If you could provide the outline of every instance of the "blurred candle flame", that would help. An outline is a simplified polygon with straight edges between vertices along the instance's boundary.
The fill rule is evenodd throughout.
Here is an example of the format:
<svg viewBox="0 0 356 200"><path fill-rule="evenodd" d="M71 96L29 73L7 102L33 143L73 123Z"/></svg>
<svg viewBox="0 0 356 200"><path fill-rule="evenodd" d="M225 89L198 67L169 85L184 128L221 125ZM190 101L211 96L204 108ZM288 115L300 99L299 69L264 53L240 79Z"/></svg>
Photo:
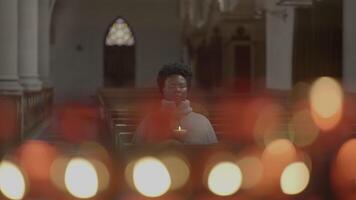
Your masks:
<svg viewBox="0 0 356 200"><path fill-rule="evenodd" d="M1 162L0 163L0 190L3 195L10 199L17 200L24 198L26 187L25 179L21 171L16 165L11 162L7 161L3 161Z"/></svg>
<svg viewBox="0 0 356 200"><path fill-rule="evenodd" d="M213 167L209 174L208 181L208 186L210 190L211 191L215 194L221 196L228 196L233 194L237 192L239 189L242 183L242 174L240 168L235 164L231 162L220 162Z"/></svg>
<svg viewBox="0 0 356 200"><path fill-rule="evenodd" d="M68 164L65 173L65 183L66 187L70 193L74 196L78 198L90 198L95 196L98 190L98 180L97 173L94 167L88 160L81 158L73 158Z"/></svg>
<svg viewBox="0 0 356 200"><path fill-rule="evenodd" d="M343 98L343 94L342 89L338 82L333 79L329 77L322 77L317 79L312 86L310 93L310 105L313 119L318 127L323 130L329 130L335 127L339 122L341 118L342 114Z"/></svg>
<svg viewBox="0 0 356 200"><path fill-rule="evenodd" d="M165 165L159 160L153 157L144 157L136 162L133 168L133 181L135 186L139 193L145 196L150 197L157 197L161 196L166 193L169 189L171 185L171 179L168 171Z"/></svg>
<svg viewBox="0 0 356 200"><path fill-rule="evenodd" d="M309 170L305 164L301 162L296 162L287 166L284 170L281 176L281 181L280 179L282 191L286 194L293 195L301 193L307 186L309 182L310 177L310 173Z"/></svg>

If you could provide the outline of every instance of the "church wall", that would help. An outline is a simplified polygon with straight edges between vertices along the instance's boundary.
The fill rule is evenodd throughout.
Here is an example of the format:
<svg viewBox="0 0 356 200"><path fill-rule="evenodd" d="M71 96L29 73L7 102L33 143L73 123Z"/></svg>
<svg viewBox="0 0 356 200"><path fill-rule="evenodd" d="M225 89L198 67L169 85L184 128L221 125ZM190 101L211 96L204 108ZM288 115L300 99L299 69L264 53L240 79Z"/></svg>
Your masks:
<svg viewBox="0 0 356 200"><path fill-rule="evenodd" d="M109 26L118 17L122 17L127 20L134 33L136 42L136 79L135 83L136 87L150 87L155 86L155 80L157 72L161 65L167 62L180 59L180 37L179 0L152 0L148 1L136 0L75 0L58 0L52 16L52 24L51 65L51 75L52 83L54 87L57 101L72 100L85 100L90 96L95 94L97 88L103 86L103 48L105 36Z"/></svg>

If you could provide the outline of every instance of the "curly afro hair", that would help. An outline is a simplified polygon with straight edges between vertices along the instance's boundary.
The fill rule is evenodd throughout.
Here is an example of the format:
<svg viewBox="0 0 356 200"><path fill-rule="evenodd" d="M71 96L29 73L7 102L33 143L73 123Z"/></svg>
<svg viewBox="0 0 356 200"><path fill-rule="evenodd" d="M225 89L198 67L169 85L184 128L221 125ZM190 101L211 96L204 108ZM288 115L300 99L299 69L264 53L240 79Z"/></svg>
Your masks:
<svg viewBox="0 0 356 200"><path fill-rule="evenodd" d="M163 94L163 90L166 78L172 75L180 75L184 77L186 79L187 83L188 89L190 89L192 76L192 72L189 66L183 63L175 62L174 63L170 63L166 64L159 70L157 78L157 82L159 89L160 93Z"/></svg>

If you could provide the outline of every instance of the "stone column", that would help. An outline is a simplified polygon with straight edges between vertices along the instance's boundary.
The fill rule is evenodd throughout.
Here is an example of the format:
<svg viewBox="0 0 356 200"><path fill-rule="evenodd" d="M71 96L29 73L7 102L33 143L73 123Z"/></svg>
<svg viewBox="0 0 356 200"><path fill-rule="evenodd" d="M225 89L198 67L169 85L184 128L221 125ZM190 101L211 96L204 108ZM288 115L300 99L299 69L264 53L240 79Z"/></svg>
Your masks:
<svg viewBox="0 0 356 200"><path fill-rule="evenodd" d="M49 0L39 0L39 54L39 76L41 81L43 85L43 87L50 87L50 80L49 82L50 76L50 30L51 8L51 1Z"/></svg>
<svg viewBox="0 0 356 200"><path fill-rule="evenodd" d="M38 24L39 18L39 14L38 10L39 6L38 0L19 0L19 49L19 72L20 82L26 91L37 91L42 89L42 84L39 78L39 72L38 74L39 64L39 50L38 45L39 33Z"/></svg>
<svg viewBox="0 0 356 200"><path fill-rule="evenodd" d="M7 91L17 93L22 93L22 88L18 81L19 81L18 72L18 42L17 38L18 34L18 0L0 0L0 28L1 26L0 36L0 91Z"/></svg>
<svg viewBox="0 0 356 200"><path fill-rule="evenodd" d="M355 22L356 15L355 11L356 7L356 0L344 0L343 5L343 83L347 92L356 92L356 36L355 38L356 32L356 20Z"/></svg>

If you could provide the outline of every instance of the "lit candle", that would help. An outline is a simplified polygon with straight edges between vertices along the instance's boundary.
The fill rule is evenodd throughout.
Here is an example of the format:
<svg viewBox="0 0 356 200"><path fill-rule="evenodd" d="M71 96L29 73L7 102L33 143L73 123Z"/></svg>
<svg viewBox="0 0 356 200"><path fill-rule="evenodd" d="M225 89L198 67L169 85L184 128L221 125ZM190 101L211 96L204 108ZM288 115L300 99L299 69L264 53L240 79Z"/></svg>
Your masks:
<svg viewBox="0 0 356 200"><path fill-rule="evenodd" d="M177 128L178 129L174 129L174 132L179 135L184 135L182 134L186 133L187 130L182 128L179 124Z"/></svg>

